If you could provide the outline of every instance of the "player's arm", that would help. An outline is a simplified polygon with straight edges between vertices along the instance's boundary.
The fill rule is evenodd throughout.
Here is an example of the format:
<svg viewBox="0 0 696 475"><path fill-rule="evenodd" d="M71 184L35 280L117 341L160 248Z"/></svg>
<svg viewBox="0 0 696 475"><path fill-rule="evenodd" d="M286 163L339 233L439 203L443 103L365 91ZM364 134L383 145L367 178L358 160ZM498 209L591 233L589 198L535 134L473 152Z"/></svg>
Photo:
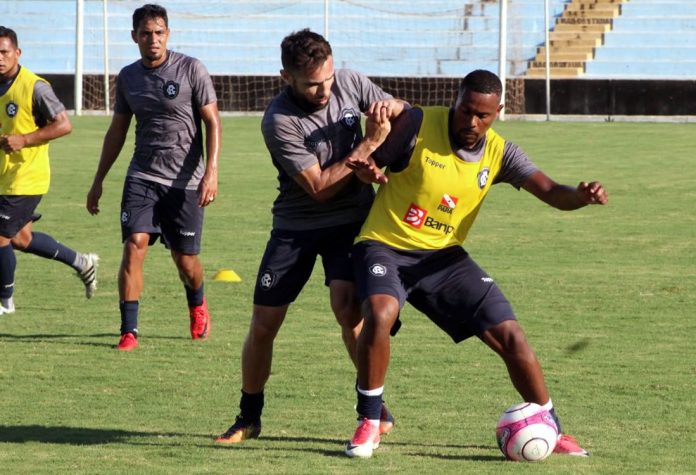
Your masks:
<svg viewBox="0 0 696 475"><path fill-rule="evenodd" d="M50 141L68 134L72 131L72 126L69 120L67 113L64 111L55 116L53 120L44 126L31 133L25 134L12 134L0 138L0 143L5 152L9 153L17 151L29 146L39 145Z"/></svg>
<svg viewBox="0 0 696 475"><path fill-rule="evenodd" d="M603 205L608 202L608 196L606 191L600 182L595 181L591 182L581 182L576 188L566 185L558 184L541 171L539 170L529 176L522 185L522 188L535 196L542 201L560 210L574 210L592 204L598 204Z"/></svg>
<svg viewBox="0 0 696 475"><path fill-rule="evenodd" d="M365 135L361 142L345 157L340 161L324 169L318 164L313 165L293 177L298 184L314 199L320 202L325 202L332 198L352 177L353 170L348 164L354 162L371 162L370 156L385 140L391 129L391 124L388 118L388 112L385 108L376 113L368 116Z"/></svg>
<svg viewBox="0 0 696 475"><path fill-rule="evenodd" d="M89 213L94 215L99 213L99 200L102 194L102 185L105 178L118 157L122 149L126 139L132 116L132 114L114 113L110 126L105 135L103 142L99 163L90 189L87 196L86 207Z"/></svg>
<svg viewBox="0 0 696 475"><path fill-rule="evenodd" d="M218 189L218 167L222 132L217 102L213 102L200 108L200 114L206 130L206 164L205 173L198 188L198 205L201 207L206 206L212 202L217 195Z"/></svg>
<svg viewBox="0 0 696 475"><path fill-rule="evenodd" d="M392 111L387 110L386 113L391 123L391 132L380 147L366 161L355 158L349 160L348 165L359 179L365 183L386 184L388 179L381 169L388 166L392 171L402 170L407 166L413 151L422 120L422 110L411 108L408 103L403 103L403 108L398 111L398 116L392 118ZM379 109L371 107L372 115L368 115L367 127L371 125L371 120L379 120L375 114Z"/></svg>
<svg viewBox="0 0 696 475"><path fill-rule="evenodd" d="M32 101L32 111L36 119L39 128L33 132L25 134L13 134L0 137L0 147L7 153L18 151L25 147L43 144L68 134L73 130L64 106L48 83L41 81L37 81L34 86Z"/></svg>

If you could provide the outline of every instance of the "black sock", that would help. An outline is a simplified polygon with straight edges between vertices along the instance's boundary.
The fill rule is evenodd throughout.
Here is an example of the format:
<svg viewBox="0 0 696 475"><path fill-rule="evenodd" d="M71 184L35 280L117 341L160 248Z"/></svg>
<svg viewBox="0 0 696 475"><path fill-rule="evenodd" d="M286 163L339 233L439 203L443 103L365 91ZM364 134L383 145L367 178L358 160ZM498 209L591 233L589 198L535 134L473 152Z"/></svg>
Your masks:
<svg viewBox="0 0 696 475"><path fill-rule="evenodd" d="M119 304L121 316L121 326L120 331L121 335L128 333L132 333L137 336L138 331L137 327L138 321L138 311L139 301L121 301Z"/></svg>
<svg viewBox="0 0 696 475"><path fill-rule="evenodd" d="M49 235L38 232L32 232L32 239L29 245L24 251L44 258L56 260L70 266L79 271L81 270L77 264L77 252L60 243Z"/></svg>
<svg viewBox="0 0 696 475"><path fill-rule="evenodd" d="M241 412L241 417L247 421L252 422L260 422L260 420L264 404L264 392L253 394L247 393L242 390L242 394L239 407Z"/></svg>
<svg viewBox="0 0 696 475"><path fill-rule="evenodd" d="M8 299L12 297L13 293L16 264L16 259L13 248L9 243L7 246L0 247L0 298L4 299Z"/></svg>
<svg viewBox="0 0 696 475"><path fill-rule="evenodd" d="M203 282L198 289L191 289L188 285L184 285L187 301L189 307L194 307L202 305L204 298L204 287Z"/></svg>
<svg viewBox="0 0 696 475"><path fill-rule="evenodd" d="M372 396L368 396L363 394L358 391L357 394L357 411L360 416L365 417L370 420L379 420L380 418L382 402L382 395Z"/></svg>

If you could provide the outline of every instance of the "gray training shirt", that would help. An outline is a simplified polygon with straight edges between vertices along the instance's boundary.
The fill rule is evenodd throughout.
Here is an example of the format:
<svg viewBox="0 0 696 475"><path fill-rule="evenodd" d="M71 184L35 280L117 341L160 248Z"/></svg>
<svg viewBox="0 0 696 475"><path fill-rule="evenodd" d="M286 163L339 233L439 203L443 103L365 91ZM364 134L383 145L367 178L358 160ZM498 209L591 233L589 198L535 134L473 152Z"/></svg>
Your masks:
<svg viewBox="0 0 696 475"><path fill-rule="evenodd" d="M273 99L266 110L262 122L262 133L274 165L278 169L279 193L273 205L273 229L308 230L364 221L374 197L373 186L364 184L354 177L341 191L328 202L320 203L310 197L292 177L318 163L324 169L342 159L362 140L361 115L372 102L392 98L364 76L354 71L337 69L328 105L320 110L307 112L296 103L287 89Z"/></svg>
<svg viewBox="0 0 696 475"><path fill-rule="evenodd" d="M166 61L157 68L148 69L139 60L123 68L117 80L115 112L121 114L134 114L136 118L136 130L135 149L128 171L128 176L140 178L176 188L196 189L205 171L201 122L199 108L217 101L212 81L205 67L199 60L168 49Z"/></svg>

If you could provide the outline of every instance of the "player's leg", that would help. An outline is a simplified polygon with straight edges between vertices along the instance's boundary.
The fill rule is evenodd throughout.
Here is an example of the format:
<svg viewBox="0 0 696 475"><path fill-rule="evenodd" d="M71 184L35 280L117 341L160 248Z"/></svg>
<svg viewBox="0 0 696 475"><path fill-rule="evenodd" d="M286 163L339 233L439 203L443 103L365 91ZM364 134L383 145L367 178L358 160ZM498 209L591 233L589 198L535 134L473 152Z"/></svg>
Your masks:
<svg viewBox="0 0 696 475"><path fill-rule="evenodd" d="M192 339L207 339L211 328L211 322L204 291L203 267L198 256L172 251L172 257L178 270L180 279L184 285L189 312L190 324L190 333Z"/></svg>
<svg viewBox="0 0 696 475"><path fill-rule="evenodd" d="M4 271L0 283L6 289L4 297L6 306L4 312L11 313L6 310L15 310L11 299L14 280L14 270L16 262L12 249L59 261L74 268L85 285L87 299L92 296L96 288L96 271L98 263L98 255L89 253L85 254L77 252L70 248L58 242L52 237L44 233L34 232L32 228L32 222L41 216L34 213L42 197L41 195L30 195L26 196L0 196L0 214L3 218L0 222L0 234L4 238L0 245L0 262L4 262Z"/></svg>
<svg viewBox="0 0 696 475"><path fill-rule="evenodd" d="M161 232L155 212L155 205L158 200L155 183L127 177L122 194L120 219L123 244L123 253L118 275L119 305L121 317L120 340L117 349L124 351L129 351L137 348L139 300L144 285L143 278L143 265L149 247L157 238Z"/></svg>
<svg viewBox="0 0 696 475"><path fill-rule="evenodd" d="M549 397L540 363L527 340L522 328L516 320L506 320L483 332L480 336L481 340L485 343L502 358L506 366L512 383L524 401L543 405L548 402Z"/></svg>
<svg viewBox="0 0 696 475"><path fill-rule="evenodd" d="M150 235L146 233L133 233L128 236L123 245L123 253L118 275L119 305L121 317L120 340L117 349L124 351L129 351L137 348L139 301L144 285L143 272L143 265L149 247Z"/></svg>
<svg viewBox="0 0 696 475"><path fill-rule="evenodd" d="M201 248L204 213L204 209L198 206L198 195L196 190L183 190L157 185L159 200L156 206L156 216L158 216L162 234L162 240L170 251L184 287L189 311L190 333L193 340L208 338L211 328L211 319L204 293L204 273L199 257Z"/></svg>
<svg viewBox="0 0 696 475"><path fill-rule="evenodd" d="M50 235L32 230L32 225L30 221L12 240L12 244L15 249L47 259L55 260L73 268L85 287L85 294L87 298L92 298L97 287L97 274L99 259L97 253L80 253L59 242Z"/></svg>
<svg viewBox="0 0 696 475"><path fill-rule="evenodd" d="M13 297L15 269L16 269L16 259L10 238L0 235L0 315L14 313L15 309Z"/></svg>
<svg viewBox="0 0 696 475"><path fill-rule="evenodd" d="M255 286L253 311L249 329L242 350L242 386L239 406L241 411L227 431L215 440L220 443L231 444L258 437L261 430L261 417L264 404L264 389L270 375L272 362L273 344L291 302L295 300L311 275L317 255L311 237L311 233L273 230L260 264Z"/></svg>
<svg viewBox="0 0 696 475"><path fill-rule="evenodd" d="M550 411L556 421L560 434L561 428L546 386L541 365L522 328L517 321L511 306L493 280L466 254L463 258L459 258L456 270L449 278L438 285L439 291L444 294L466 296L460 301L449 301L453 308L440 308L437 318L431 318L457 342L475 334L503 359L512 383L524 401L535 403ZM589 455L571 436L559 435L556 452L584 456ZM465 316L462 320L453 322L447 320L444 316L448 314ZM421 304L410 301L418 308ZM456 312L456 307L460 308L460 312Z"/></svg>
<svg viewBox="0 0 696 475"><path fill-rule="evenodd" d="M562 428L545 384L543 372L535 353L528 342L521 327L516 320L508 320L484 332L480 337L487 345L500 355L505 363L513 385L524 401L538 404L551 413L557 425L559 436L554 452L571 455L582 456L589 456L588 452L580 446L573 437L562 433Z"/></svg>
<svg viewBox="0 0 696 475"><path fill-rule="evenodd" d="M390 248L372 243L360 243L353 248L354 268L359 297L362 301L363 327L357 342L357 361L358 375L357 396L358 425L353 436L346 446L345 453L351 457L370 457L380 442L380 421L382 413L384 385L390 357L390 332L399 314L400 309L407 296L398 271L398 257Z"/></svg>
<svg viewBox="0 0 696 475"><path fill-rule="evenodd" d="M362 316L360 303L357 295L352 258L353 242L361 227L361 223L351 223L321 230L318 234L319 252L321 256L325 274L325 283L329 288L331 308L341 328L342 338L351 360L357 369L357 340L362 328ZM384 402L382 400L380 416L380 434L390 433L394 425L394 418Z"/></svg>
<svg viewBox="0 0 696 475"><path fill-rule="evenodd" d="M362 328L362 318L360 306L355 291L355 284L352 282L334 279L330 281L329 286L330 304L337 321L341 328L342 340L354 365L357 367L357 358L356 354L357 340L359 334Z"/></svg>

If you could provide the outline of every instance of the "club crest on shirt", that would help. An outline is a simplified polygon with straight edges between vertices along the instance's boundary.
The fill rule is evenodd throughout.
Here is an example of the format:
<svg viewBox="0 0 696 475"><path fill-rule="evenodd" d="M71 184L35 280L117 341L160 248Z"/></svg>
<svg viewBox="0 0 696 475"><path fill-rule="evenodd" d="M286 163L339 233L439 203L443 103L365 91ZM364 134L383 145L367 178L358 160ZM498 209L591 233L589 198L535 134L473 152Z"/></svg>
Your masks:
<svg viewBox="0 0 696 475"><path fill-rule="evenodd" d="M15 117L17 115L19 108L17 104L11 101L6 106L6 114L11 118Z"/></svg>
<svg viewBox="0 0 696 475"><path fill-rule="evenodd" d="M441 199L437 209L446 213L451 214L456 206L458 199L457 197L445 193Z"/></svg>
<svg viewBox="0 0 696 475"><path fill-rule="evenodd" d="M359 125L360 117L356 111L351 108L347 108L342 110L340 114L341 118L340 117L340 122L343 126L349 130L354 130Z"/></svg>
<svg viewBox="0 0 696 475"><path fill-rule="evenodd" d="M489 177L489 168L485 168L479 172L477 176L477 180L479 188L482 189L485 187L488 181Z"/></svg>
<svg viewBox="0 0 696 475"><path fill-rule="evenodd" d="M170 99L174 99L178 96L180 87L178 83L170 80L165 83L163 87L163 92L166 98Z"/></svg>

